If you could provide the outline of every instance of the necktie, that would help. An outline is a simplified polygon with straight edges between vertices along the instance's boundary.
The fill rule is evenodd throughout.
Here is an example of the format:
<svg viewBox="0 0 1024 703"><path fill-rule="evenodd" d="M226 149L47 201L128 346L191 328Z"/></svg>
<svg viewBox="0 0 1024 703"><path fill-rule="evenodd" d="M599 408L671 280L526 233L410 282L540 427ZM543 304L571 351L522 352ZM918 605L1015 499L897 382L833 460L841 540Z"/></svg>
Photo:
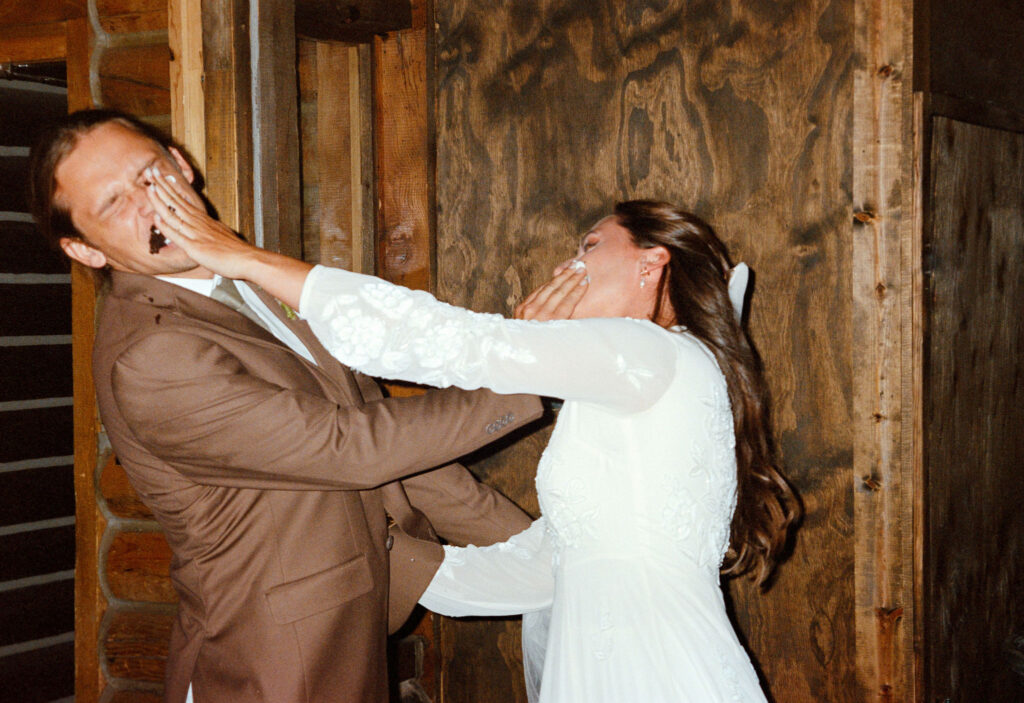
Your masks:
<svg viewBox="0 0 1024 703"><path fill-rule="evenodd" d="M263 328L269 331L267 325L245 301L236 286L233 280L225 278L221 278L219 283L214 288L210 297L215 300L235 310L251 320Z"/></svg>

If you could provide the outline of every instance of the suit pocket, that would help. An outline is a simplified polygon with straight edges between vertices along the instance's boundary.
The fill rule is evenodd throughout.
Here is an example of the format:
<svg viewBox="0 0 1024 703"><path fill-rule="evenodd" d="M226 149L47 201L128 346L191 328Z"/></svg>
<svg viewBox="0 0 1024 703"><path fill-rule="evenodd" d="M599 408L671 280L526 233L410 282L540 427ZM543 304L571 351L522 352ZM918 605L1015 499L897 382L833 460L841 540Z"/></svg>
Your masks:
<svg viewBox="0 0 1024 703"><path fill-rule="evenodd" d="M370 591L373 587L373 578L365 555L359 555L351 560L300 579L275 586L265 592L266 601L274 621L282 626L335 608Z"/></svg>

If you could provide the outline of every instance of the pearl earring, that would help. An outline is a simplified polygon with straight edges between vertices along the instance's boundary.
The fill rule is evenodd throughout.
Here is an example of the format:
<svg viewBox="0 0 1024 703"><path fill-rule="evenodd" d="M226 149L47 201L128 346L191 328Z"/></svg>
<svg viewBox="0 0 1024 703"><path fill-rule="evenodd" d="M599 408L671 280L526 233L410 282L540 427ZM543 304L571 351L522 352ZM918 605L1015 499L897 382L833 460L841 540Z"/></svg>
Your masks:
<svg viewBox="0 0 1024 703"><path fill-rule="evenodd" d="M643 289L646 285L647 278L649 274L648 270L645 266L640 273L640 288Z"/></svg>

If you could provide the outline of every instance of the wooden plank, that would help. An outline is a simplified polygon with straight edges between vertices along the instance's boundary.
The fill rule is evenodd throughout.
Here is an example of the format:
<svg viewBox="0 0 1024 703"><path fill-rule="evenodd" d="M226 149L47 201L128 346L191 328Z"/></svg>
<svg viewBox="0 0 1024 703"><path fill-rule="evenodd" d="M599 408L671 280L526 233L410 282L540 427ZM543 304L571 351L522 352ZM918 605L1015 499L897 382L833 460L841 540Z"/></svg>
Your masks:
<svg viewBox="0 0 1024 703"><path fill-rule="evenodd" d="M578 232L609 212L616 200L639 196L666 199L696 212L713 223L737 260L746 260L756 273L749 324L773 393L773 422L784 469L801 493L807 513L792 554L765 595L742 579L728 584L739 628L777 703L830 701L838 703L868 700L856 677L853 499L851 264L851 122L855 53L853 1L796 3L785 13L766 0L703 4L672 0L635 11L625 0L595 5L582 0L525 8L508 3L459 1L434 4L436 96L431 102L437 134L437 292L443 299L479 310L507 313L573 250ZM443 650L445 701L472 701L473 677L491 680L492 688L474 703L515 700L519 672L499 673L488 667L504 656L496 638L512 636L502 624L483 641L480 635L452 638L453 648ZM532 471L547 438L540 434L475 464L473 470L526 506L536 507ZM490 655L474 670L478 650Z"/></svg>
<svg viewBox="0 0 1024 703"><path fill-rule="evenodd" d="M71 516L75 514L75 508L73 478L73 469L70 463L66 465L21 470L0 473L0 495L9 496L17 496L17 500L7 500L0 503L0 526Z"/></svg>
<svg viewBox="0 0 1024 703"><path fill-rule="evenodd" d="M105 577L112 596L124 600L157 603L177 603L177 594L169 578L171 551L162 532L121 532L114 535L105 554Z"/></svg>
<svg viewBox="0 0 1024 703"><path fill-rule="evenodd" d="M254 174L256 181L256 244L298 258L302 257L301 208L296 71L296 38L294 26L294 0L252 0L257 7L257 22L253 30L257 35L258 55L252 58L257 72L253 98L254 112Z"/></svg>
<svg viewBox="0 0 1024 703"><path fill-rule="evenodd" d="M73 643L69 642L10 655L0 658L0 678L5 684L0 690L0 703L25 703L27 690L37 697L32 700L51 701L64 699L74 693L74 682L73 675L75 664Z"/></svg>
<svg viewBox="0 0 1024 703"><path fill-rule="evenodd" d="M6 311L0 320L0 336L33 335L66 335L71 317L69 293L67 284L52 284L47 283L30 285L12 284L0 284L0 308Z"/></svg>
<svg viewBox="0 0 1024 703"><path fill-rule="evenodd" d="M316 46L317 87L316 118L317 125L316 140L318 162L321 166L318 188L319 217L318 238L320 263L359 271L363 253L362 208L362 160L361 155L362 119L360 98L359 51L356 47L319 42Z"/></svg>
<svg viewBox="0 0 1024 703"><path fill-rule="evenodd" d="M374 40L374 117L376 186L378 202L377 225L377 273L387 279L408 287L432 290L434 283L433 206L433 146L428 127L427 38L426 29L411 29Z"/></svg>
<svg viewBox="0 0 1024 703"><path fill-rule="evenodd" d="M169 26L168 20L170 13L168 0L96 0L96 14L100 27L109 34L132 34L136 33L167 30Z"/></svg>
<svg viewBox="0 0 1024 703"><path fill-rule="evenodd" d="M409 0L350 0L343 5L331 0L296 0L295 22L297 35L317 40L355 43L372 41L375 36L389 32L410 28L412 23L412 14Z"/></svg>
<svg viewBox="0 0 1024 703"><path fill-rule="evenodd" d="M36 0L5 0L0 9L0 26L33 25L59 23L68 19L85 17L87 13L87 0L59 0L44 2Z"/></svg>
<svg viewBox="0 0 1024 703"><path fill-rule="evenodd" d="M169 638L175 616L171 613L148 612L136 610L110 610L104 627L103 648L106 668L112 678L125 679L142 682L162 683L165 672Z"/></svg>
<svg viewBox="0 0 1024 703"><path fill-rule="evenodd" d="M1019 301L1024 292L1024 278L1020 273L1024 260L1024 135L935 117L931 142L930 193L931 225L927 240L929 269L926 281L924 448L927 504L925 516L924 568L925 640L938 645L926 647L926 700L1005 701L1020 699L1021 681L1003 650L1012 637L1021 636L1024 608L1019 586L1024 582L1024 489L1020 477L1024 446L1019 435L1024 424L1024 386L1020 383L1024 343Z"/></svg>
<svg viewBox="0 0 1024 703"><path fill-rule="evenodd" d="M75 552L75 529L73 525L21 532L0 536L0 581L6 581L73 570L74 566ZM66 600L69 610L73 602L72 588L69 583ZM68 632L73 626L70 611L67 626ZM69 483L69 473L66 469L62 478ZM72 504L66 516L74 514ZM46 519L41 516L33 516L35 520ZM0 474L0 482L5 483L4 476ZM5 493L5 495L15 495L20 499L20 494ZM33 635L23 639L36 639Z"/></svg>
<svg viewBox="0 0 1024 703"><path fill-rule="evenodd" d="M170 53L166 44L114 47L105 49L100 57L97 79L103 106L120 109L140 117L169 115L171 110L169 65Z"/></svg>
<svg viewBox="0 0 1024 703"><path fill-rule="evenodd" d="M913 267L920 238L915 228L914 196L913 109L909 73L911 65L910 8L901 2L857 2L856 37L858 51L867 60L855 70L853 126L854 164L853 325L858 343L853 345L854 504L857 659L858 682L865 694L884 701L916 701L914 643L917 618L913 574L915 467L913 336L912 304L915 279L921 275Z"/></svg>
<svg viewBox="0 0 1024 703"><path fill-rule="evenodd" d="M169 71L172 136L176 143L183 147L193 163L204 173L206 165L205 104L203 88L203 48L202 5L201 0L171 0L168 4L168 37L170 53Z"/></svg>
<svg viewBox="0 0 1024 703"><path fill-rule="evenodd" d="M3 267L4 273L32 273L59 274L68 272L68 265L66 257L47 246L35 230L35 225L29 222L0 221L0 251L5 252Z"/></svg>
<svg viewBox="0 0 1024 703"><path fill-rule="evenodd" d="M0 612L4 613L4 626L0 631L0 647L59 635L72 631L74 623L74 584L72 578L60 581L40 584L18 589L0 591Z"/></svg>
<svg viewBox="0 0 1024 703"><path fill-rule="evenodd" d="M10 462L45 457L70 455L74 449L72 438L72 407L55 407L26 410L7 410L0 417L2 421L0 436L0 462Z"/></svg>
<svg viewBox="0 0 1024 703"><path fill-rule="evenodd" d="M39 25L21 26L0 25L0 62L4 63L18 61L32 62L39 61L49 61L62 59L67 53L66 43L67 37L64 22Z"/></svg>
<svg viewBox="0 0 1024 703"><path fill-rule="evenodd" d="M202 12L205 99L206 159L205 184L206 195L217 210L220 219L230 226L252 238L253 232L253 159L249 63L248 2L241 0L214 0L202 3Z"/></svg>
<svg viewBox="0 0 1024 703"><path fill-rule="evenodd" d="M61 345L0 347L0 402L19 400L60 397L69 397L72 393L71 364L71 345Z"/></svg>

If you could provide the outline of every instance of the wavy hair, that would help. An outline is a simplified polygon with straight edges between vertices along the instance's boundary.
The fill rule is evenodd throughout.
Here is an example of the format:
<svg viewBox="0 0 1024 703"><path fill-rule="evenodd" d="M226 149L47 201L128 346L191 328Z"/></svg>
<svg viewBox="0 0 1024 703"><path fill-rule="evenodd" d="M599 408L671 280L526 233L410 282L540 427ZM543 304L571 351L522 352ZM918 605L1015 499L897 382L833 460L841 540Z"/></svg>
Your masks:
<svg viewBox="0 0 1024 703"><path fill-rule="evenodd" d="M635 200L618 203L613 211L618 223L628 231L639 248L664 247L671 255L658 284L656 307L650 319L661 324L682 325L710 349L726 380L736 435L737 503L731 526L730 545L721 571L729 576L749 572L756 583L765 585L787 543L789 529L801 515L800 500L779 469L770 430L767 389L759 359L732 306L728 294L728 278L732 267L725 247L704 220L664 202Z"/></svg>

